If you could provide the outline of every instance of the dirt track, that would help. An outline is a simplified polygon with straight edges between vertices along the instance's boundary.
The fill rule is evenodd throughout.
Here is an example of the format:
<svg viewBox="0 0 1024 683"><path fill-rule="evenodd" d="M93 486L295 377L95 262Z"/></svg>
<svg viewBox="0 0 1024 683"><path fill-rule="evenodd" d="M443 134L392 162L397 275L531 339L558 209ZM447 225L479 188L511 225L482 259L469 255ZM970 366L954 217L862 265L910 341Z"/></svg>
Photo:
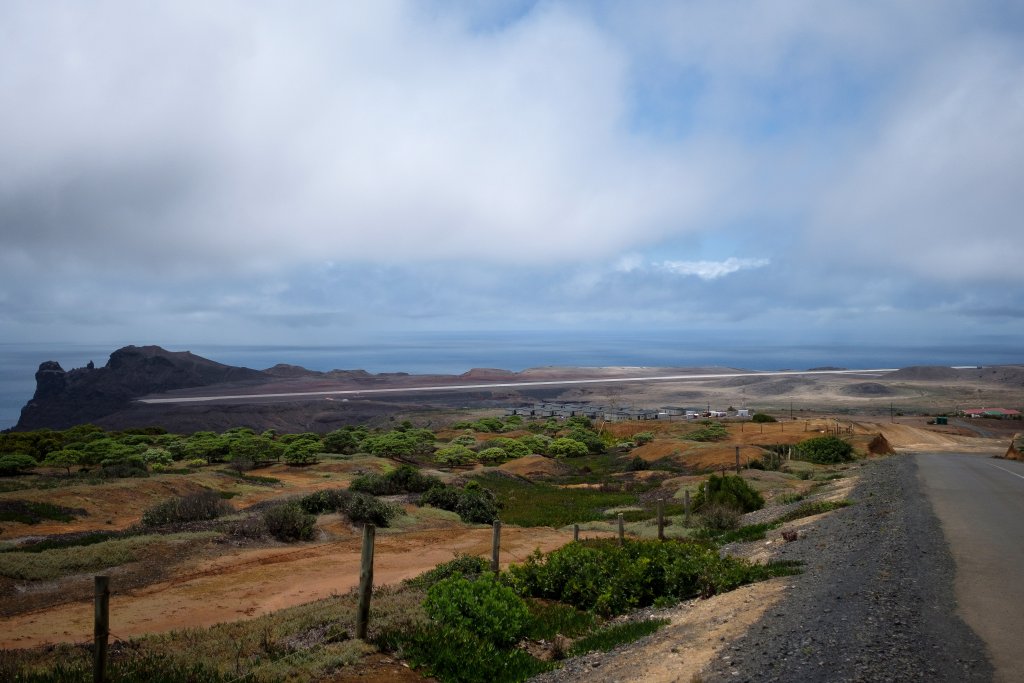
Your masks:
<svg viewBox="0 0 1024 683"><path fill-rule="evenodd" d="M358 584L361 540L354 534L347 539L297 548L277 548L239 551L188 567L173 579L125 593L118 593L116 571L112 576L110 630L117 638L128 638L147 633L206 626L265 614L280 609L346 592ZM485 555L491 551L491 528L441 528L396 535L378 534L375 555L375 585L393 584L414 576L460 554ZM91 602L67 604L5 619L0 637L0 648L21 648L60 642L83 642L92 636L93 607ZM508 526L502 530L502 564L524 560L536 547L546 552L571 541L571 533L547 528L522 529Z"/></svg>

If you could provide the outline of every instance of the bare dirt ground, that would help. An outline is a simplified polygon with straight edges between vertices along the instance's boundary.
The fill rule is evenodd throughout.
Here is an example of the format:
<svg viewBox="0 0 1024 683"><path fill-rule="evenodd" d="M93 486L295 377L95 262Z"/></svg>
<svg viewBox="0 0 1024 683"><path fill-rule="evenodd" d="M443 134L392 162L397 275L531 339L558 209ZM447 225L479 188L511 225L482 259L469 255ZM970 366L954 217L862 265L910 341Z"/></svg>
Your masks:
<svg viewBox="0 0 1024 683"><path fill-rule="evenodd" d="M360 537L353 532L347 538L300 547L244 549L180 566L174 578L126 592L117 591L117 572L112 572L111 631L117 638L129 638L146 633L205 626L257 616L288 607L346 592L358 584L360 559ZM491 528L468 528L454 522L449 525L408 533L378 534L375 552L375 585L393 584L417 575L459 554L484 555L491 550ZM93 607L90 601L66 604L4 619L0 631L0 648L20 648L60 642L79 642L89 639L92 629ZM523 529L506 526L502 531L502 563L521 562L537 547L546 552L571 541L572 533L546 528Z"/></svg>

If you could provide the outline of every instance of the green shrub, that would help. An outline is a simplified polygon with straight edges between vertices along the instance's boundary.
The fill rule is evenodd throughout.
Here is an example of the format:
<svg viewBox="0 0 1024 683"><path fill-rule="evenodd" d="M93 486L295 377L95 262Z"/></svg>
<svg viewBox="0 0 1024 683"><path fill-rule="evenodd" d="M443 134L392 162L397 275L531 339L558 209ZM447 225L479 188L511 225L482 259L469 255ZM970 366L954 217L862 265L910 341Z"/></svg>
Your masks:
<svg viewBox="0 0 1024 683"><path fill-rule="evenodd" d="M156 526L215 519L220 516L234 511L231 505L221 498L216 491L203 491L163 501L149 508L143 513L141 521L144 526Z"/></svg>
<svg viewBox="0 0 1024 683"><path fill-rule="evenodd" d="M760 493L753 489L742 477L733 475L713 475L706 481L701 483L694 500L694 509L698 510L711 503L732 507L743 512L749 512L760 509L764 506L764 500Z"/></svg>
<svg viewBox="0 0 1024 683"><path fill-rule="evenodd" d="M277 539L286 542L298 540L309 540L313 538L316 519L314 515L308 514L297 502L290 502L268 508L263 514L263 518L267 531Z"/></svg>
<svg viewBox="0 0 1024 683"><path fill-rule="evenodd" d="M420 498L419 505L427 505L458 513L463 522L472 523L492 523L498 518L499 506L493 493L482 487L478 482L470 481L462 488L443 485L433 487Z"/></svg>
<svg viewBox="0 0 1024 683"><path fill-rule="evenodd" d="M476 460L477 456L475 452L464 446L458 444L454 444L444 448L440 449L436 452L434 457L437 462L445 465L454 466L470 464Z"/></svg>
<svg viewBox="0 0 1024 683"><path fill-rule="evenodd" d="M497 447L492 447L481 450L478 454L478 459L482 462L494 464L499 464L508 459L508 454L504 449Z"/></svg>
<svg viewBox="0 0 1024 683"><path fill-rule="evenodd" d="M727 438L729 435L728 430L722 423L713 422L708 420L703 422L703 427L687 434L685 438L690 440L702 442L717 441Z"/></svg>
<svg viewBox="0 0 1024 683"><path fill-rule="evenodd" d="M854 460L853 447L845 441L835 436L823 436L804 441L797 446L797 452L801 458L817 464L831 464Z"/></svg>
<svg viewBox="0 0 1024 683"><path fill-rule="evenodd" d="M392 519L402 513L402 508L388 504L368 494L344 489L324 489L307 495L298 500L298 504L304 512L314 515L332 512L341 512L352 522L358 524L370 523L380 527L388 527Z"/></svg>
<svg viewBox="0 0 1024 683"><path fill-rule="evenodd" d="M417 469L409 465L402 465L397 468L383 475L369 474L356 477L350 485L349 490L376 495L394 495L406 493L423 493L441 482L435 477L423 474Z"/></svg>
<svg viewBox="0 0 1024 683"><path fill-rule="evenodd" d="M464 629L431 623L399 636L401 654L416 668L445 683L518 683L550 669L552 665L536 659L523 650L500 648Z"/></svg>
<svg viewBox="0 0 1024 683"><path fill-rule="evenodd" d="M587 445L573 438L565 437L561 437L552 441L547 448L549 454L555 457L579 457L587 455L589 452Z"/></svg>
<svg viewBox="0 0 1024 683"><path fill-rule="evenodd" d="M416 588L428 589L442 580L452 577L459 577L469 579L475 579L490 570L489 562L482 557L467 555L460 555L446 563L441 564L426 572L405 582Z"/></svg>
<svg viewBox="0 0 1024 683"><path fill-rule="evenodd" d="M0 455L0 475L5 476L22 473L36 467L36 460L29 455L14 453Z"/></svg>
<svg viewBox="0 0 1024 683"><path fill-rule="evenodd" d="M758 412L751 417L751 421L755 423L771 423L778 422L776 418L770 415L763 413Z"/></svg>
<svg viewBox="0 0 1024 683"><path fill-rule="evenodd" d="M428 590L424 608L429 616L443 625L466 630L480 638L501 647L507 647L515 644L524 636L530 617L530 613L524 601L510 588L497 582L492 575L486 574L472 580L459 577L451 577L438 582Z"/></svg>
<svg viewBox="0 0 1024 683"><path fill-rule="evenodd" d="M611 538L573 543L547 554L536 552L520 565L513 565L502 575L503 579L521 595L558 601L608 616L651 605L659 598L684 599L727 591L747 583L778 575L781 570L792 574L791 568L757 565L733 557L720 557L716 549L704 544L673 541L628 541L621 545Z"/></svg>
<svg viewBox="0 0 1024 683"><path fill-rule="evenodd" d="M632 440L635 444L639 445L643 445L653 441L655 435L651 432L641 432L633 435Z"/></svg>

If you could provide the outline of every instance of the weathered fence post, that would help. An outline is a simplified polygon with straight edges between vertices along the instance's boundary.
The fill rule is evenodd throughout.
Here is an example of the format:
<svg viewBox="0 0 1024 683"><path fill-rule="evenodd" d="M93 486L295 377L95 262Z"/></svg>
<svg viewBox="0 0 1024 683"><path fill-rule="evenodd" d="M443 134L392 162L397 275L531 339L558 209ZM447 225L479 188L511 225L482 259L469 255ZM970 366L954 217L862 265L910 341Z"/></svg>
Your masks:
<svg viewBox="0 0 1024 683"><path fill-rule="evenodd" d="M624 520L623 513L619 512L617 516L618 526L618 537L619 543L621 546L624 542Z"/></svg>
<svg viewBox="0 0 1024 683"><path fill-rule="evenodd" d="M94 641L93 664L93 679L95 683L105 683L109 629L109 576L94 576L95 588Z"/></svg>
<svg viewBox="0 0 1024 683"><path fill-rule="evenodd" d="M573 529L573 541L578 541L579 539L579 524L574 524Z"/></svg>
<svg viewBox="0 0 1024 683"><path fill-rule="evenodd" d="M665 540L664 531L665 522L664 513L664 499L659 498L657 501L658 536L658 540Z"/></svg>
<svg viewBox="0 0 1024 683"><path fill-rule="evenodd" d="M740 446L735 446L735 462L736 474L739 475L740 473Z"/></svg>
<svg viewBox="0 0 1024 683"><path fill-rule="evenodd" d="M685 489L684 496L684 505L685 525L688 527L691 523L691 506L690 491Z"/></svg>
<svg viewBox="0 0 1024 683"><path fill-rule="evenodd" d="M500 519L493 522L492 539L492 548L491 569L496 575L499 571L500 567L500 547L501 525Z"/></svg>
<svg viewBox="0 0 1024 683"><path fill-rule="evenodd" d="M371 524L365 524L363 528L361 563L356 628L356 637L361 640L366 640L373 583L373 568L375 533L375 526Z"/></svg>

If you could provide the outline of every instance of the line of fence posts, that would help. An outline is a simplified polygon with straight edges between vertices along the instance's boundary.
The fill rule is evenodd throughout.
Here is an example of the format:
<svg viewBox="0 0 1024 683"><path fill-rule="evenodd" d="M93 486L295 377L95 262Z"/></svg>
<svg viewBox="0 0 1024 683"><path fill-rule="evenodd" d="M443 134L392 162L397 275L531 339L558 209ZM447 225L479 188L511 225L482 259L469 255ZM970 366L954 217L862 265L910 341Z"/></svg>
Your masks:
<svg viewBox="0 0 1024 683"><path fill-rule="evenodd" d="M108 656L110 583L108 576L95 576L93 677L94 683L105 683ZM375 525L365 523L363 527L360 572L356 621L356 638L366 640L373 587L375 536ZM501 521L495 520L492 527L492 547L491 568L496 574L500 568L500 553ZM657 499L658 539L664 541L665 513L664 499ZM689 489L684 494L684 513L686 526L691 522L691 502ZM617 516L618 543L624 545L624 515L620 512ZM573 527L573 541L579 541L580 526L577 522Z"/></svg>

